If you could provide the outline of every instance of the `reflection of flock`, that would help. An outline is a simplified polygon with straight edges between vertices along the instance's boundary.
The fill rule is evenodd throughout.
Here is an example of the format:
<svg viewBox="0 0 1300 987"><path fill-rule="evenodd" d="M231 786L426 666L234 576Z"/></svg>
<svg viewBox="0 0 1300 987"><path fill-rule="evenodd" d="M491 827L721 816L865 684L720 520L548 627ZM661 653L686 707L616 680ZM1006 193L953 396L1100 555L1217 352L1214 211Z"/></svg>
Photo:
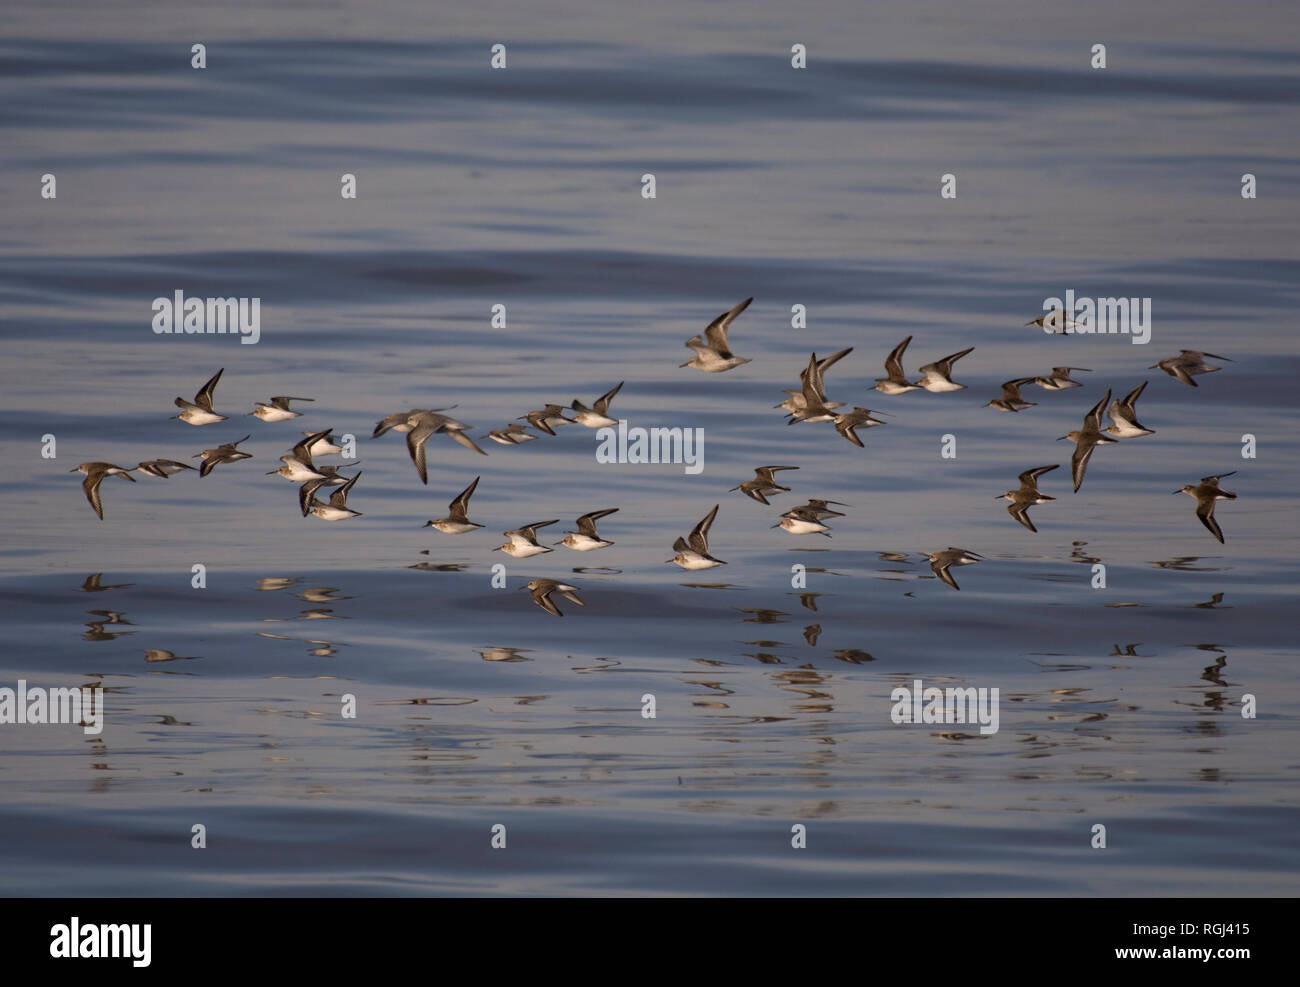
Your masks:
<svg viewBox="0 0 1300 987"><path fill-rule="evenodd" d="M308 434L280 459L282 466L269 472L299 484L300 514L332 522L362 516L346 503L361 473L343 476L339 466L317 465L316 458L341 452L328 429ZM886 424L871 410L830 400L824 374L853 349L847 348L820 360L814 352L800 374L800 386L775 407L786 410L788 424L832 423L837 433L858 447L865 445L856 431ZM1148 382L1144 381L1122 398L1112 401L1110 389L1087 413L1080 428L1061 437L1075 443L1071 462L1074 492L1078 492L1095 447L1155 433L1138 422L1136 404ZM486 435L501 445L516 445L539 438L527 429L554 436L558 427L576 424L598 429L617 425L608 408L623 386L622 381L587 406L575 398L568 407L549 403ZM387 415L376 424L372 439L391 431L405 434L408 452L422 483L428 483L426 444L433 435L443 435L481 455L487 455L468 434L472 427L443 413L451 408L409 410ZM942 394L966 388L953 380L954 364L973 350L973 346L921 366L917 381L909 381L902 362L912 336L907 336L885 358L886 377L876 379L875 390L893 396L919 390ZM734 320L753 302L750 297L719 316L685 344L694 355L680 366L720 374L752 361L731 352L728 335ZM106 476L120 476L134 483L136 471L164 479L194 466L157 458L127 469L107 462L85 462L75 469L85 475L82 489L99 518L104 518L100 487ZM1060 366L1047 375L1016 377L1001 384L1001 394L983 406L1014 414L1038 405L1023 398L1020 388L1033 384L1049 392L1083 386L1069 375L1087 368ZM689 533L675 541L672 562L690 572L726 564L710 553L708 535L719 508L717 504ZM1027 512L1030 507L1055 500L1037 490L1038 477L1057 468L1057 464L1030 468L1019 475L1020 486L1001 495L1012 518L1033 533L1037 531ZM826 505L838 502L815 499L785 512L774 526L794 535L829 535L828 518L845 516ZM228 420L214 409L214 393L224 368L207 381L191 401L176 397L177 419L198 427ZM1217 501L1237 496L1219 489L1218 480L1230 473L1203 478L1199 485L1185 485L1179 490L1196 498L1196 515L1221 544L1224 536L1213 514ZM1215 354L1184 350L1151 366L1190 386L1197 386L1193 377L1221 369L1204 361ZM616 507L584 514L558 544L584 553L613 545L596 531L596 521L618 511ZM521 560L554 550L537 542L537 530L559 522L550 519L509 530L499 550ZM447 516L425 524L447 534L465 534L484 526L468 519L469 501L480 481L478 477L450 503ZM776 465L756 468L754 477L732 488L767 506L767 497L791 490L777 482L773 474L800 467ZM948 569L982 560L976 553L952 547L928 555L933 572L954 590L958 588ZM550 614L562 615L551 598L555 593L581 605L573 586L540 578L527 584L532 599ZM250 436L201 451L200 476L207 476L214 468L252 457L238 448ZM314 399L277 395L247 413L271 424L302 416L289 405ZM1056 311L1026 324L1066 331L1072 323ZM323 488L333 488L326 503L316 497ZM1103 412L1113 423L1102 428Z"/></svg>

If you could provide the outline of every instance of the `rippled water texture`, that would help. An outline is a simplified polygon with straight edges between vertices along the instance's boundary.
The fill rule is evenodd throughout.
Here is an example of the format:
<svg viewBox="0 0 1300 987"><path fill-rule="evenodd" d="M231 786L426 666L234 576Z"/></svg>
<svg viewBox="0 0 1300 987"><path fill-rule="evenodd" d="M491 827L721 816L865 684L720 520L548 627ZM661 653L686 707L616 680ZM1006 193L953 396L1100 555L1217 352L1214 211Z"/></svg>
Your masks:
<svg viewBox="0 0 1300 987"><path fill-rule="evenodd" d="M0 15L0 498L1 685L105 686L106 728L0 724L0 893L75 895L463 894L1282 895L1297 892L1296 453L1297 73L1293 11L1265 3L670 3L625 10L590 3L259 5L9 5ZM611 412L633 425L704 429L704 467L597 463L597 432L576 425L515 448L487 442L484 433L548 402L590 401L623 380ZM292 484L267 473L306 428L357 436L356 518L336 524L299 516ZM1049 335L1023 325L1063 292L1152 299L1153 337ZM851 347L825 377L830 398L888 413L857 449L824 423L787 426L775 406L809 360ZM175 293L261 298L261 340L153 334L151 300ZM1000 690L1000 728L892 722L890 690L915 683ZM1072 494L1066 434L1108 389L1121 396L1146 378L1139 418L1157 434L1100 448ZM180 460L246 434L253 459L169 478L105 479L100 522L70 470L84 461ZM399 409L453 406L489 456L432 436L424 487L397 432L372 440L374 421ZM582 513L605 508L606 550L515 560L493 550L505 529L553 517L548 546ZM911 334L905 370L973 345L953 371L965 391L884 396L871 388L891 347ZM749 363L717 376L683 368L685 340L749 295L730 342ZM1024 389L1036 406L1013 416L984 407L1001 381L1082 366L1075 390ZM772 530L782 512L812 496L845 502L828 538ZM995 499L1024 469L1052 463L1030 533ZM1218 544L1175 488L1230 470ZM715 503L710 549L727 566L686 574L664 559ZM1194 390L1148 366L1185 348L1229 357ZM198 429L168 417L221 367L215 406L231 419ZM522 587L536 577L571 581L585 603L548 616ZM467 536L420 527L478 475ZM767 508L727 489L776 463L797 466ZM271 425L241 415L276 394L312 396L301 419ZM983 555L944 586L925 557L951 545ZM193 42L207 44L207 69L189 67ZM488 68L494 43L507 44L507 69ZM790 68L792 44L808 46L808 68ZM1089 68L1093 44L1107 44L1107 68ZM339 197L344 173L357 176L358 198Z"/></svg>

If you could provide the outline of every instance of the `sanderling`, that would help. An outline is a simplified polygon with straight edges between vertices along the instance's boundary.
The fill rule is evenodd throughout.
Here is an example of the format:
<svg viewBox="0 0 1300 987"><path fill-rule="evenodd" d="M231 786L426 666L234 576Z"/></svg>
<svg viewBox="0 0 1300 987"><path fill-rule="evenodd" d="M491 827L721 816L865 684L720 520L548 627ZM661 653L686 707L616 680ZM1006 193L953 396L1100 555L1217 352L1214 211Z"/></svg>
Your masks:
<svg viewBox="0 0 1300 987"><path fill-rule="evenodd" d="M1173 493L1185 493L1194 497L1196 501L1195 513L1202 523L1216 538L1220 543L1224 543L1223 533L1214 515L1217 499L1237 499L1237 494L1219 489L1219 480L1235 474L1236 470L1228 473L1210 476L1202 478L1199 485L1185 485Z"/></svg>
<svg viewBox="0 0 1300 987"><path fill-rule="evenodd" d="M1180 350L1179 355L1161 360L1147 369L1160 369L1176 379L1193 387L1198 386L1192 378L1197 375L1213 372L1222 368L1205 363L1205 357L1233 362L1230 358L1200 351Z"/></svg>
<svg viewBox="0 0 1300 987"><path fill-rule="evenodd" d="M476 488L481 477L476 477L474 481L450 502L448 516L440 519L427 521L425 526L430 526L447 534L461 534L483 527L483 525L469 521L467 515L468 503Z"/></svg>
<svg viewBox="0 0 1300 987"><path fill-rule="evenodd" d="M321 486L339 486L345 484L349 478L339 475L338 470L342 467L330 465L313 466L320 476L310 479L303 483L299 490L298 497L302 516L306 517L310 512L314 502L314 494ZM349 465L361 465L357 462Z"/></svg>
<svg viewBox="0 0 1300 987"><path fill-rule="evenodd" d="M1059 463L1027 470L1019 474L1018 478L1020 485L1018 489L1007 491L996 499L1004 499L1010 502L1007 508L1009 515L1032 532L1038 531L1027 514L1028 508L1054 500L1056 498L1038 493L1036 483L1039 476L1057 468Z"/></svg>
<svg viewBox="0 0 1300 987"><path fill-rule="evenodd" d="M1097 444L1114 444L1117 440L1103 433L1100 428L1102 410L1108 405L1112 392L1108 389L1103 397L1085 416L1081 429L1060 437L1058 441L1068 439L1075 442L1075 450L1072 457L1072 469L1074 492L1078 492L1089 460Z"/></svg>
<svg viewBox="0 0 1300 987"><path fill-rule="evenodd" d="M119 475L132 482L136 482L134 477L130 476L131 470L104 462L87 462L68 472L80 472L85 474L85 479L82 484L86 497L100 519L104 518L103 509L99 489L104 477L112 475Z"/></svg>
<svg viewBox="0 0 1300 987"><path fill-rule="evenodd" d="M946 550L935 553L926 553L932 571L944 582L956 590L960 588L948 569L953 565L960 566L980 562L984 559L975 553L962 549L950 547Z"/></svg>
<svg viewBox="0 0 1300 987"><path fill-rule="evenodd" d="M866 428L888 424L872 417L873 412L869 409L856 407L849 412L838 414L833 418L835 430L847 440L860 447L864 447L864 443L856 433L856 428Z"/></svg>
<svg viewBox="0 0 1300 987"><path fill-rule="evenodd" d="M430 436L440 433L445 434L456 442L481 454L486 455L464 431L470 427L447 416L431 412L422 411L411 415L407 423L410 427L406 437L409 454L423 483L427 485L427 469L425 445Z"/></svg>
<svg viewBox="0 0 1300 987"><path fill-rule="evenodd" d="M289 406L290 401L315 401L310 398L287 396L272 396L269 403L255 402L255 409L247 414L255 416L265 422L277 422L287 420L292 418L301 417L301 413L292 410Z"/></svg>
<svg viewBox="0 0 1300 987"><path fill-rule="evenodd" d="M903 354L913 337L909 335L890 352L885 361L885 370L888 377L876 379L875 389L889 395L899 394L921 388L920 383L912 383L907 380L903 370L901 362Z"/></svg>
<svg viewBox="0 0 1300 987"><path fill-rule="evenodd" d="M1147 385L1148 381L1144 381L1121 400L1112 401L1107 409L1106 413L1114 423L1106 428L1105 432L1117 438L1131 438L1154 434L1154 430L1147 429L1137 420L1135 404Z"/></svg>
<svg viewBox="0 0 1300 987"><path fill-rule="evenodd" d="M546 434L555 435L554 428L577 423L574 419L565 418L563 414L564 409L558 404L547 404L541 409L529 412L519 418Z"/></svg>
<svg viewBox="0 0 1300 987"><path fill-rule="evenodd" d="M840 506L851 506L840 502L817 499L810 499L807 503L792 509L792 511L799 511L806 515L813 516L817 521L829 517L845 517L844 513L832 510L826 505L833 504Z"/></svg>
<svg viewBox="0 0 1300 987"><path fill-rule="evenodd" d="M829 538L829 527L820 520L816 512L796 507L782 515L782 520L771 527L778 527L792 534L822 534Z"/></svg>
<svg viewBox="0 0 1300 987"><path fill-rule="evenodd" d="M558 543L574 550L585 552L611 546L613 542L601 538L596 529L595 522L600 519L618 511L619 507L590 512L576 519L578 532L565 532L566 536Z"/></svg>
<svg viewBox="0 0 1300 987"><path fill-rule="evenodd" d="M919 372L923 375L918 379L917 384L928 391L935 393L947 392L963 389L967 386L951 381L952 366L959 359L973 351L974 347L970 347L966 349L921 367Z"/></svg>
<svg viewBox="0 0 1300 987"><path fill-rule="evenodd" d="M736 357L729 348L728 337L729 327L736 317L747 308L752 301L752 297L746 299L718 317L708 325L703 336L697 335L683 344L694 351L693 358L679 367L692 367L705 372L716 373L725 371L745 363L751 362L750 358Z"/></svg>
<svg viewBox="0 0 1300 987"><path fill-rule="evenodd" d="M203 450L192 458L202 457L200 476L206 476L219 464L232 463L243 459L252 458L252 455L238 450L237 446L248 439L248 435L232 443L224 443L215 448Z"/></svg>
<svg viewBox="0 0 1300 987"><path fill-rule="evenodd" d="M1081 382L1071 379L1069 375L1072 371L1093 372L1087 368L1071 367L1053 367L1051 375L1034 378L1034 382L1043 389L1052 390L1061 390L1084 386Z"/></svg>
<svg viewBox="0 0 1300 987"><path fill-rule="evenodd" d="M566 599L581 606L586 606L577 595L577 587L551 579L540 578L529 581L525 587L530 593L532 600L545 611L556 616L564 616L551 599L551 595L558 592Z"/></svg>
<svg viewBox="0 0 1300 987"><path fill-rule="evenodd" d="M1001 384L1002 396L991 400L984 407L991 407L1003 412L1018 412L1026 408L1036 406L1035 402L1026 401L1021 397L1020 390L1021 386L1034 382L1036 378L1029 377L1010 380Z"/></svg>
<svg viewBox="0 0 1300 987"><path fill-rule="evenodd" d="M624 382L620 383L596 399L592 407L588 408L576 399L572 402L571 407L574 412L577 423L593 428L614 427L619 421L608 417L607 412L610 403L620 390Z"/></svg>
<svg viewBox="0 0 1300 987"><path fill-rule="evenodd" d="M487 438L504 445L511 445L520 444L538 438L527 430L527 426L516 423L512 423L502 428L487 432Z"/></svg>
<svg viewBox="0 0 1300 987"><path fill-rule="evenodd" d="M181 413L172 417L193 425L200 426L226 420L227 416L216 414L213 408L213 395L215 387L224 372L223 367L197 392L192 403L180 397L175 397L174 404L182 409Z"/></svg>
<svg viewBox="0 0 1300 987"><path fill-rule="evenodd" d="M1056 309L1026 323L1026 327L1033 325L1042 328L1051 330L1053 334L1065 334L1068 329L1082 324L1081 322L1070 319L1064 310Z"/></svg>
<svg viewBox="0 0 1300 987"><path fill-rule="evenodd" d="M785 409L792 413L799 412L806 407L806 400L802 388L806 381L808 372L806 368L800 372L800 379L801 389L797 391L788 389L782 389L789 397L774 407ZM822 380L822 389L819 396L825 406L829 408L836 408L841 407L843 403L826 401L826 396L824 392L824 375L827 370L846 355L852 352L852 347L848 347L828 357L817 360L817 368Z"/></svg>
<svg viewBox="0 0 1300 987"><path fill-rule="evenodd" d="M516 558L525 558L553 551L552 548L540 545L537 540L537 529L557 523L558 519L553 519L547 521L531 523L512 530L505 531L504 535L511 540L495 549L504 552Z"/></svg>
<svg viewBox="0 0 1300 987"><path fill-rule="evenodd" d="M708 549L708 532L716 516L720 505L716 505L694 528L688 538L677 538L673 546L676 555L671 559L666 561L674 563L685 570L697 570L715 567L727 563L710 555Z"/></svg>
<svg viewBox="0 0 1300 987"><path fill-rule="evenodd" d="M378 438L390 430L405 433L410 431L413 426L410 419L416 415L425 413L434 414L453 409L456 405L444 408L434 409L412 409L408 411L394 413L386 416L377 423L372 433L372 438Z"/></svg>
<svg viewBox="0 0 1300 987"><path fill-rule="evenodd" d="M739 490L752 499L766 506L769 502L765 497L781 492L787 492L791 488L779 485L774 479L773 473L777 471L798 470L798 466L788 466L776 465L756 468L754 479L745 481L735 487L731 488L728 492Z"/></svg>
<svg viewBox="0 0 1300 987"><path fill-rule="evenodd" d="M347 519L358 516L362 516L360 512L353 511L347 507L347 500L350 490L363 473L359 471L331 494L328 504L323 504L317 501L313 493L309 502L309 513L328 521L335 521Z"/></svg>
<svg viewBox="0 0 1300 987"><path fill-rule="evenodd" d="M797 422L818 422L833 421L836 416L834 409L842 406L841 403L828 401L820 364L815 353L810 356L809 364L801 374L802 387L801 400L798 408L790 413L787 424L793 424Z"/></svg>
<svg viewBox="0 0 1300 987"><path fill-rule="evenodd" d="M139 463L135 470L157 477L165 478L185 470L191 470L195 468L186 464L167 459L157 459Z"/></svg>
<svg viewBox="0 0 1300 987"><path fill-rule="evenodd" d="M328 431L310 434L294 446L290 454L279 457L283 465L276 470L270 471L264 475L280 475L293 482L301 483L318 479L324 479L327 475L315 467L310 449L322 438L328 435Z"/></svg>

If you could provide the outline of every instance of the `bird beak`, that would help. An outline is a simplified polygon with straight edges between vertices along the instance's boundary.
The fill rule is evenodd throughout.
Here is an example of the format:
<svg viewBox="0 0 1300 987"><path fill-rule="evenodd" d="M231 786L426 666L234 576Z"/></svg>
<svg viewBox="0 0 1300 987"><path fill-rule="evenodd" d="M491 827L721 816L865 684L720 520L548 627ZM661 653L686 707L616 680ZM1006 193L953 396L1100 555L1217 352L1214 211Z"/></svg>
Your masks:
<svg viewBox="0 0 1300 987"><path fill-rule="evenodd" d="M1068 436L1061 436L1055 441L1060 441L1068 438Z"/></svg>
<svg viewBox="0 0 1300 987"><path fill-rule="evenodd" d="M273 471L269 471L263 475L274 475L278 474L279 470L275 470Z"/></svg>
<svg viewBox="0 0 1300 987"><path fill-rule="evenodd" d="M1181 488L1180 490L1176 490L1171 493L1175 494L1178 494L1182 492Z"/></svg>

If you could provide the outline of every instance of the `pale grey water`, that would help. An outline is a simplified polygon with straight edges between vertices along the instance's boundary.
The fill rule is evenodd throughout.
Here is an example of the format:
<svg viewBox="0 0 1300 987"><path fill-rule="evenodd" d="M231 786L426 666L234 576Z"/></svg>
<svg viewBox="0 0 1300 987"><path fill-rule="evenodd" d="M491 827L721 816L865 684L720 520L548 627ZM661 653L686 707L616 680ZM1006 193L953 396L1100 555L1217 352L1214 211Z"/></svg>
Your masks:
<svg viewBox="0 0 1300 987"><path fill-rule="evenodd" d="M1295 894L1300 861L1297 816L1295 425L1297 210L1295 14L1278 4L898 4L478 5L455 12L399 3L231 8L19 4L0 13L0 410L4 481L1 684L108 686L108 725L98 739L71 727L0 725L0 890L7 894ZM375 420L399 408L453 405L478 436L547 401L590 400L625 379L613 410L633 424L705 428L705 468L595 463L596 432L577 427L480 457L435 435L422 488L397 434L368 439ZM299 434L299 425L356 434L363 475L350 503L365 516L338 525L298 517L290 484L264 474ZM854 346L826 378L831 397L891 413L858 450L824 425L787 426L773 407L809 357ZM1021 325L1066 291L1153 298L1154 338L1045 336ZM262 297L262 342L152 335L150 301L173 292ZM914 681L1001 689L1000 732L891 723L890 689ZM198 477L105 481L102 523L67 470L86 460L181 459L249 432L253 459ZM1098 450L1079 494L1069 493L1067 432L1108 387L1121 394L1148 378L1139 417L1158 434ZM558 516L551 544L579 513L610 506L607 551L513 560L491 550L507 527ZM967 391L887 397L869 390L890 347L912 333L906 369L973 344L956 375ZM682 369L684 339L749 294L731 341L752 362L720 376ZM1061 364L1091 367L1072 392L1025 391L1039 405L1013 417L982 408L1004 380ZM769 530L781 511L813 495L848 502L830 541ZM712 548L728 566L690 575L665 564L671 544L717 502ZM1054 462L1030 534L994 499L1024 468ZM1175 487L1233 469L1217 544ZM1194 390L1146 367L1183 347L1232 358ZM199 429L166 419L220 366L217 404L232 420ZM520 589L531 577L571 578L588 604L548 617ZM764 463L800 464L768 509L727 491ZM478 474L470 515L486 528L459 538L420 528ZM236 415L282 392L316 397L301 420L270 425ZM987 556L942 586L920 555L952 544ZM793 563L812 570L813 612L790 585ZM510 46L507 70L486 67L495 42ZM359 199L338 198L342 173L358 175ZM208 69L188 67L192 42L208 44ZM809 45L809 68L789 68L792 43ZM1108 44L1108 68L1087 68L1094 42ZM957 175L958 199L939 198L941 174ZM1094 559L1107 565L1107 589L1089 588ZM342 693L358 696L356 720L338 717ZM209 849L189 849L193 824L207 825ZM58 199L38 197L45 172L58 175ZM809 827L807 850L789 847L794 823ZM1258 176L1258 199L1239 196L1244 172ZM1088 847L1094 824L1108 826L1107 850ZM495 823L507 825L508 849L489 849ZM790 329L793 304L808 306L808 328ZM146 664L145 648L194 659ZM656 200L638 194L644 172L658 177ZM942 435L957 436L957 459L939 458ZM495 303L508 306L508 328L488 326ZM207 565L207 589L190 588L193 564ZM657 696L657 719L639 716L644 693ZM39 457L44 434L57 436L57 459Z"/></svg>

